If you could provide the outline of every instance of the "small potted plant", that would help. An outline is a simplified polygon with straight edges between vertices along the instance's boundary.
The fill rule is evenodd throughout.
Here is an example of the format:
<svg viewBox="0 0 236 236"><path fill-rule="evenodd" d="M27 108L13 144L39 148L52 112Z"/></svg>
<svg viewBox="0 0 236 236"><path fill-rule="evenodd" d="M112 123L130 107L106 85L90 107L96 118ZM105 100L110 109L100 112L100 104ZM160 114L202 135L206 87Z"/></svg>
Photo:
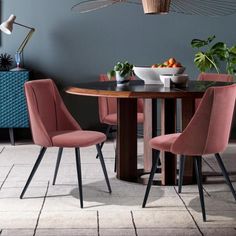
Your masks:
<svg viewBox="0 0 236 236"><path fill-rule="evenodd" d="M108 78L110 79L115 76L117 83L118 86L127 85L129 83L130 77L134 74L133 71L133 65L131 64L127 61L123 62L117 62L117 63L114 67L114 69L109 72L108 73Z"/></svg>

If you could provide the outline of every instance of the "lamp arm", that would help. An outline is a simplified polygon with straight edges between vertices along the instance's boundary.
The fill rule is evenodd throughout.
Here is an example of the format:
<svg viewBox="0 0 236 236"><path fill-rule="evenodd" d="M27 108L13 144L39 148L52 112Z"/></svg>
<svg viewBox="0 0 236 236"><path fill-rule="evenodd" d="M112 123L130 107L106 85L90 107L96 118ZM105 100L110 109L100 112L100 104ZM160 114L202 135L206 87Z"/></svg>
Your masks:
<svg viewBox="0 0 236 236"><path fill-rule="evenodd" d="M26 28L30 30L29 33L28 33L23 41L17 51L17 53L20 53L21 54L25 47L28 42L32 36L33 32L34 34L35 29L31 27L15 22L13 23L15 24L22 27Z"/></svg>
<svg viewBox="0 0 236 236"><path fill-rule="evenodd" d="M25 47L28 42L32 36L35 30L34 28L30 28L30 31L29 32L21 44L17 51L17 53L20 53L21 54ZM28 28L30 27L25 27Z"/></svg>
<svg viewBox="0 0 236 236"><path fill-rule="evenodd" d="M14 22L14 24L18 25L31 30L31 29L36 30L34 28L21 24L17 22Z"/></svg>

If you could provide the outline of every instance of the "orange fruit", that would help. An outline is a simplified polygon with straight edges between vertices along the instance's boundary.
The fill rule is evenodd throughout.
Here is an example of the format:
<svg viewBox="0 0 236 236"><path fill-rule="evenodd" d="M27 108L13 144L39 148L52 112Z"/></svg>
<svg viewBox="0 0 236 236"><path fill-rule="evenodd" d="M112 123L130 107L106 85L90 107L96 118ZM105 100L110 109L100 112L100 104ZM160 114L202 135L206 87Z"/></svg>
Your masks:
<svg viewBox="0 0 236 236"><path fill-rule="evenodd" d="M171 66L172 65L176 63L176 59L174 58L169 58L168 62Z"/></svg>
<svg viewBox="0 0 236 236"><path fill-rule="evenodd" d="M167 62L166 60L163 64L164 66L168 66L169 64L168 60Z"/></svg>
<svg viewBox="0 0 236 236"><path fill-rule="evenodd" d="M176 68L177 67L182 67L181 63L177 63L179 62L176 63L172 66Z"/></svg>
<svg viewBox="0 0 236 236"><path fill-rule="evenodd" d="M160 65L157 64L154 64L150 67L152 68L156 68Z"/></svg>

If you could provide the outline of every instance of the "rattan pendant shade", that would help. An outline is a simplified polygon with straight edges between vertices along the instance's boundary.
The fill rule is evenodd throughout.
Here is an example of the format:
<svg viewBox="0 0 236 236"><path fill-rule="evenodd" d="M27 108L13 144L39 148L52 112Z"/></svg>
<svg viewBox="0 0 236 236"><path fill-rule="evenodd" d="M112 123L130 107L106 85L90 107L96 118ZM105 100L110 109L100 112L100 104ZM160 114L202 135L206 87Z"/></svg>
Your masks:
<svg viewBox="0 0 236 236"><path fill-rule="evenodd" d="M87 0L78 3L72 7L72 10L77 12L84 13L96 10L102 8L114 5L126 3L124 4L130 4L142 6L145 14L167 14L168 12L172 12L190 15L211 16L222 16L234 14L236 13L236 0Z"/></svg>
<svg viewBox="0 0 236 236"><path fill-rule="evenodd" d="M170 4L171 0L142 0L143 9L145 14L166 14L168 13L170 8Z"/></svg>

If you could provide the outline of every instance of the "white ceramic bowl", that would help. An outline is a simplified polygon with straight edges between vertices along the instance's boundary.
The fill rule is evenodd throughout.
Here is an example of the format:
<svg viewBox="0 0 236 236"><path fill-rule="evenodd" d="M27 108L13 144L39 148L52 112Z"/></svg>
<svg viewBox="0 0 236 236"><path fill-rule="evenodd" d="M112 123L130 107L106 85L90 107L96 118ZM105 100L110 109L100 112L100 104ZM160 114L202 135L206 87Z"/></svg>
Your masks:
<svg viewBox="0 0 236 236"><path fill-rule="evenodd" d="M180 74L184 72L185 68L183 67L170 68L164 67L166 68L160 68L142 67L134 66L133 68L135 75L139 77L140 79L144 80L145 84L161 84L160 77L158 77L162 74L172 74L170 75Z"/></svg>
<svg viewBox="0 0 236 236"><path fill-rule="evenodd" d="M153 69L155 72L156 73L159 75L164 74L169 74L167 75L173 74L171 75L181 74L185 71L185 67L174 67L176 68L168 67L163 67L161 68L153 68Z"/></svg>
<svg viewBox="0 0 236 236"><path fill-rule="evenodd" d="M166 79L170 78L171 82L173 82L175 84L186 84L189 78L187 74L182 74L176 75L168 74L170 75L166 74L168 75L160 75L160 79L163 84L164 84L165 79Z"/></svg>
<svg viewBox="0 0 236 236"><path fill-rule="evenodd" d="M159 76L154 70L153 68L149 67L138 67L134 66L133 69L136 76L143 80L144 80L145 85L146 84L161 84L161 82Z"/></svg>

